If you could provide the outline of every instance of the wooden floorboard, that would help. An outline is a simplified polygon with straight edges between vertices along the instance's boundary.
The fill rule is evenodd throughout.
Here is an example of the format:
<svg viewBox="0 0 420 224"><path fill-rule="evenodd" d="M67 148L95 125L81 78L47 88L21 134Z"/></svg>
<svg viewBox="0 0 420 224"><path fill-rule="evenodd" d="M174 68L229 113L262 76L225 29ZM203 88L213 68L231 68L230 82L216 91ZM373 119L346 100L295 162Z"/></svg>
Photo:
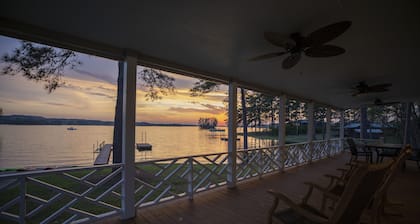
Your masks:
<svg viewBox="0 0 420 224"><path fill-rule="evenodd" d="M237 188L231 191L225 187L220 187L216 189L200 193L194 195L194 200L188 200L187 198L179 199L149 207L137 209L137 218L123 222L119 220L119 217L112 217L108 219L100 221L99 223L134 223L138 224L145 223L161 224L184 223L201 223L206 224L239 223L243 224L250 223L266 223L267 213L272 203L272 197L266 193L267 189L273 189L284 193L296 201L303 197L307 189L303 182L310 181L323 185L327 184L327 178L323 177L323 174L338 174L336 168L343 167L349 157L346 153L337 157L316 162L306 166L290 169L283 173L277 173L265 176L261 179L258 178L238 183ZM394 210L404 212L402 217L393 216L385 218L382 223L412 224L420 222L420 172L415 165L415 163L408 163L407 168L405 172L400 172L391 187L390 194L390 198L395 201L399 201L405 204L404 208ZM320 195L316 193L311 203L317 206L320 202ZM280 205L280 207L285 207L285 205Z"/></svg>

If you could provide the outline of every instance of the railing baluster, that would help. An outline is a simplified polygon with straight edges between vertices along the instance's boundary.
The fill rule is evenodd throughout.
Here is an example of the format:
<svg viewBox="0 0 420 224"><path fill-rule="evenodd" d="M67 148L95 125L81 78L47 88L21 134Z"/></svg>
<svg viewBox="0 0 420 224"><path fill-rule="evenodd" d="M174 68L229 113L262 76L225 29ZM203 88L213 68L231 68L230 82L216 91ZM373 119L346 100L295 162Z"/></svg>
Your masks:
<svg viewBox="0 0 420 224"><path fill-rule="evenodd" d="M258 174L260 180L262 178L263 170L264 161L263 160L262 149L257 151L258 155L257 160L258 158L257 162L258 168Z"/></svg>
<svg viewBox="0 0 420 224"><path fill-rule="evenodd" d="M26 178L25 176L21 176L19 179L19 189L20 193L19 210L19 223L21 223L21 224L25 223L26 213Z"/></svg>
<svg viewBox="0 0 420 224"><path fill-rule="evenodd" d="M188 177L188 185L187 194L189 199L192 200L193 200L194 189L193 182L194 172L193 165L194 167L193 161L193 157L189 157L188 160L188 170L189 168Z"/></svg>

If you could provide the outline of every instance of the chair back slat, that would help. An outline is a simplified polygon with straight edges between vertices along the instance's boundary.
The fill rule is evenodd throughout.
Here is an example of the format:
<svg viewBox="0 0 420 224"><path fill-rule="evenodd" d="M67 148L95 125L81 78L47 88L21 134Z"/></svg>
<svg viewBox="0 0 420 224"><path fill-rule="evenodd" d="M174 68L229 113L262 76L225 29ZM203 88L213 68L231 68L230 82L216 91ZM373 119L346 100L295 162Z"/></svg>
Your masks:
<svg viewBox="0 0 420 224"><path fill-rule="evenodd" d="M388 161L378 165L369 165L365 164L358 167L356 169L346 185L343 193L334 212L331 216L329 220L330 223L351 224L358 223L363 210L365 209L372 199L374 194L383 182L385 176L393 163L393 161Z"/></svg>

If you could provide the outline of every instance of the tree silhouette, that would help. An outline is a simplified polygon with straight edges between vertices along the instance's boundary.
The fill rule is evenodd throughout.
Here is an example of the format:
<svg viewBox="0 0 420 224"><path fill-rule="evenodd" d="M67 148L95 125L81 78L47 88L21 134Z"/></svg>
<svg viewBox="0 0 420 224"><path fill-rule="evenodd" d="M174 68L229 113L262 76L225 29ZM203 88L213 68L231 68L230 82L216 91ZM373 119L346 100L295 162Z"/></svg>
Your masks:
<svg viewBox="0 0 420 224"><path fill-rule="evenodd" d="M11 75L22 74L25 78L39 82L44 82L44 88L50 93L65 83L62 80L63 73L66 68L71 68L71 70L82 63L77 59L76 55L73 51L62 49L58 49L51 47L36 44L26 41L22 41L20 47L14 49L11 54L5 54L2 56L2 60L6 65L3 69L2 74L7 75Z"/></svg>

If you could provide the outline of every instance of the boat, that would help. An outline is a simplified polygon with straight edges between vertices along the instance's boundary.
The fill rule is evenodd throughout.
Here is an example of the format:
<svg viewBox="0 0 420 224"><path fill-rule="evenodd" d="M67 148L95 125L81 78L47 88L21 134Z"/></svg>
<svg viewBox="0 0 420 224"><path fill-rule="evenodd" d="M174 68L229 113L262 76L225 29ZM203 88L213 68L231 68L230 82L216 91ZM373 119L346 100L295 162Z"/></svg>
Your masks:
<svg viewBox="0 0 420 224"><path fill-rule="evenodd" d="M224 129L210 128L209 131L212 132L225 132L225 129Z"/></svg>
<svg viewBox="0 0 420 224"><path fill-rule="evenodd" d="M74 130L77 130L77 128L72 127L68 127L67 130L72 130L70 131Z"/></svg>

